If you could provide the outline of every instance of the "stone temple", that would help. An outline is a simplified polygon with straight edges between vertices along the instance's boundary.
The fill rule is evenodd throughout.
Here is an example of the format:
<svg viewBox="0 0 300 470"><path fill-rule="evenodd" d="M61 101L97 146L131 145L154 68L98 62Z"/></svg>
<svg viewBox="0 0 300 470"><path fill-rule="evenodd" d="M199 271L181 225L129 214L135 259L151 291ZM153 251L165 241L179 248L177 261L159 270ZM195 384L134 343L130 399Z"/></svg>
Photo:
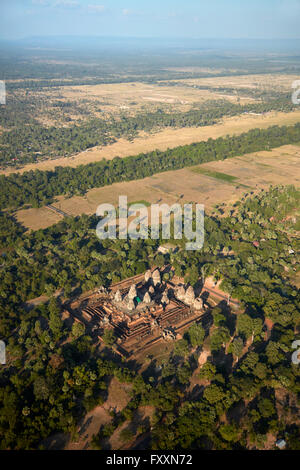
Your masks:
<svg viewBox="0 0 300 470"><path fill-rule="evenodd" d="M178 286L169 281L164 281L161 271L157 268L152 271L148 271L143 275L123 281L112 287L111 291L101 299L92 305L84 307L81 312L84 319L93 325L93 329L97 326L102 334L106 328L111 328L118 339L118 344L139 344L159 337L174 339L175 335L173 328L174 326L196 320L195 316L199 316L203 309L203 303L200 297L196 298L193 286L186 287L182 285Z"/></svg>

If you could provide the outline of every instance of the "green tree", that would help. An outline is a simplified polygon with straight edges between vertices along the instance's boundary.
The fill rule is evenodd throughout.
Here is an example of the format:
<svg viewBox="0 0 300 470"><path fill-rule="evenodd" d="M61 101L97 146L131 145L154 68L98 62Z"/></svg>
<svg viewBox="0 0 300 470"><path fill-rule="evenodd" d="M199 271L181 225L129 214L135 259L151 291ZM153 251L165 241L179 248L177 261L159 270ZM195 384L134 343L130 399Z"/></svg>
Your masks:
<svg viewBox="0 0 300 470"><path fill-rule="evenodd" d="M63 332L63 322L61 318L61 313L58 304L57 300L53 297L50 299L49 306L49 327L54 336L57 340L62 336Z"/></svg>
<svg viewBox="0 0 300 470"><path fill-rule="evenodd" d="M48 399L50 394L50 390L48 385L46 379L42 377L37 377L34 382L34 394L37 400L46 400Z"/></svg>
<svg viewBox="0 0 300 470"><path fill-rule="evenodd" d="M189 351L189 346L187 340L183 339L176 341L174 347L174 354L179 356L183 357L187 355Z"/></svg>
<svg viewBox="0 0 300 470"><path fill-rule="evenodd" d="M266 398L262 398L258 403L258 408L260 412L261 416L262 416L265 418L269 418L274 415L276 411L273 403L270 399Z"/></svg>
<svg viewBox="0 0 300 470"><path fill-rule="evenodd" d="M228 329L224 327L221 327L214 331L213 332L210 338L210 342L211 350L215 352L220 350L223 346L224 348L226 344L230 339L230 333Z"/></svg>
<svg viewBox="0 0 300 470"><path fill-rule="evenodd" d="M231 353L238 358L240 357L243 351L244 343L242 339L243 338L238 337L234 339L230 345L229 350L230 354Z"/></svg>
<svg viewBox="0 0 300 470"><path fill-rule="evenodd" d="M210 362L206 362L202 367L198 375L198 376L201 380L202 378L210 380L214 378L216 374L216 367Z"/></svg>
<svg viewBox="0 0 300 470"><path fill-rule="evenodd" d="M280 343L275 343L277 342L270 341L268 345L267 344L266 353L267 357L270 364L273 365L277 364L284 359L284 355L282 354L281 345Z"/></svg>
<svg viewBox="0 0 300 470"><path fill-rule="evenodd" d="M203 343L205 335L205 331L201 325L199 324L193 324L189 329L187 333L188 338L190 343L193 347L201 346Z"/></svg>
<svg viewBox="0 0 300 470"><path fill-rule="evenodd" d="M129 429L127 427L120 432L120 438L122 442L127 442L131 441L134 437L134 433Z"/></svg>
<svg viewBox="0 0 300 470"><path fill-rule="evenodd" d="M85 334L85 328L84 324L78 322L74 322L72 326L72 336L76 339Z"/></svg>
<svg viewBox="0 0 300 470"><path fill-rule="evenodd" d="M217 307L212 310L212 313L214 325L218 327L226 324L226 319L225 315L222 314L222 310L219 308Z"/></svg>
<svg viewBox="0 0 300 470"><path fill-rule="evenodd" d="M237 441L239 432L237 428L234 424L224 424L219 427L219 431L223 439L229 442L235 442Z"/></svg>
<svg viewBox="0 0 300 470"><path fill-rule="evenodd" d="M111 346L115 343L116 339L116 338L112 329L108 329L108 328L104 330L104 333L102 337L105 345L110 346Z"/></svg>
<svg viewBox="0 0 300 470"><path fill-rule="evenodd" d="M225 395L223 389L219 386L215 384L211 384L211 385L205 388L203 395L206 400L211 404L214 404L224 399Z"/></svg>

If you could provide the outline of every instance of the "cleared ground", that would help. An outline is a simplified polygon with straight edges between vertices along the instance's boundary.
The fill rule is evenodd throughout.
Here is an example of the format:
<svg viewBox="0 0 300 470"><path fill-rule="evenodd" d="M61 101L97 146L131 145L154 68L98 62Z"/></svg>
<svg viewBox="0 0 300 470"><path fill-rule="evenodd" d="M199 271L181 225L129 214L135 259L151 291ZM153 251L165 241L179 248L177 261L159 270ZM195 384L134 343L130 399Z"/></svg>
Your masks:
<svg viewBox="0 0 300 470"><path fill-rule="evenodd" d="M85 119L90 115L97 117L107 117L113 115L117 117L121 114L134 115L140 112L152 112L158 109L166 111L185 111L208 100L219 100L225 98L233 102L248 103L258 100L255 95L251 96L242 92L244 88L273 93L291 91L292 81L299 79L298 75L274 74L258 74L256 75L241 75L233 76L160 81L158 84L149 84L136 82L128 83L70 86L59 87L55 89L48 89L40 91L34 91L36 97L43 98L43 112L36 117L45 125L51 125L62 117L52 105L58 102L76 104L77 107L63 110L72 120ZM215 88L225 88L233 90L221 90L216 92ZM207 87L207 89L196 89L194 86ZM76 110L88 111L88 113L76 112Z"/></svg>
<svg viewBox="0 0 300 470"><path fill-rule="evenodd" d="M256 74L252 75L243 75L218 77L189 79L176 80L176 82L202 86L217 87L225 87L238 89L241 88L249 88L272 91L291 91L292 82L299 79L299 75L281 74Z"/></svg>
<svg viewBox="0 0 300 470"><path fill-rule="evenodd" d="M58 100L65 103L70 102L75 103L80 106L84 104L87 110L95 116L100 117L104 117L112 115L117 116L121 114L134 115L140 112L152 112L159 108L168 111L182 111L187 110L208 100L218 100L222 98L220 95L216 94L214 90L200 90L189 87L176 86L165 84L148 84L135 82L133 83L126 83L72 86L65 86L58 89L59 91L47 89L47 96L50 101ZM238 102L238 94L226 94L227 99L233 102ZM240 96L241 102L245 103L253 101L250 97ZM69 115L72 119L76 119L76 114ZM43 122L43 117L38 118ZM40 93L44 95L44 91Z"/></svg>
<svg viewBox="0 0 300 470"><path fill-rule="evenodd" d="M95 214L98 204L107 203L118 204L119 195L127 195L129 203L143 200L152 203L196 202L204 204L207 211L211 210L215 204L224 203L232 203L237 200L248 190L256 190L262 188L267 188L272 184L294 184L300 187L300 146L294 145L287 145L270 151L257 152L233 158L227 160L207 163L194 167L163 173L132 182L123 182L104 187L90 190L83 198L78 196L67 199L63 195L59 197L57 202L53 205L70 215ZM53 217L61 218L45 208L17 211L17 219L30 229L35 229L53 225ZM223 179L214 176L214 171L234 178ZM200 173L194 170L200 168ZM201 173L206 169L206 174Z"/></svg>
<svg viewBox="0 0 300 470"><path fill-rule="evenodd" d="M111 145L104 147L95 147L72 157L49 160L34 164L28 164L19 170L9 169L0 172L0 174L6 174L18 172L20 173L31 170L52 170L57 166L66 166L73 167L98 161L104 158L110 160L117 156L122 157L152 151L156 149L163 150L206 140L210 138L216 138L228 135L237 135L255 128L265 128L275 125L292 125L300 121L300 109L291 113L271 112L264 115L244 115L236 117L224 118L219 124L197 128L167 129L152 135L142 134L131 143L127 140L121 139L117 142Z"/></svg>
<svg viewBox="0 0 300 470"><path fill-rule="evenodd" d="M21 100L25 103L35 104L30 110L31 115L45 127L52 126L62 127L71 125L75 122L88 120L92 117L111 120L112 115L116 120L122 116L134 116L140 113L151 113L158 110L170 113L187 111L200 105L205 101L226 99L234 103L240 102L242 104L254 102L256 98L229 92L222 95L214 90L206 89L196 89L188 83L169 84L173 83L149 84L135 82L133 83L124 83L91 85L67 86L29 90L16 90L12 93L16 100Z"/></svg>
<svg viewBox="0 0 300 470"><path fill-rule="evenodd" d="M41 208L35 209L34 208L26 210L22 210L18 211L17 216L18 220L26 227L33 230L43 229L48 227L58 222L63 218L45 207Z"/></svg>

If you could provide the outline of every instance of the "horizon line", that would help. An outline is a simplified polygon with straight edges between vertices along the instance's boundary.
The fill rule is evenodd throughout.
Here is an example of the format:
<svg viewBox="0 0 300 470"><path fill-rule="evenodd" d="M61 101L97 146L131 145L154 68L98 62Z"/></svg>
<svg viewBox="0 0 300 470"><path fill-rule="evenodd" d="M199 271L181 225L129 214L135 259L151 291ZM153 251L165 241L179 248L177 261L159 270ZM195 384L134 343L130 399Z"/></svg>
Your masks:
<svg viewBox="0 0 300 470"><path fill-rule="evenodd" d="M79 35L73 34L45 34L43 35L38 35L26 36L19 38L14 38L0 37L0 41L12 42L32 39L59 38L78 38L86 39L90 38L105 39L125 39L123 38L132 39L145 39L181 40L227 40L236 41L240 40L247 41L300 41L300 36L296 38L288 37L270 37L266 38L260 37L211 37L205 36L201 37L189 36L141 36L119 35L97 35L83 34Z"/></svg>

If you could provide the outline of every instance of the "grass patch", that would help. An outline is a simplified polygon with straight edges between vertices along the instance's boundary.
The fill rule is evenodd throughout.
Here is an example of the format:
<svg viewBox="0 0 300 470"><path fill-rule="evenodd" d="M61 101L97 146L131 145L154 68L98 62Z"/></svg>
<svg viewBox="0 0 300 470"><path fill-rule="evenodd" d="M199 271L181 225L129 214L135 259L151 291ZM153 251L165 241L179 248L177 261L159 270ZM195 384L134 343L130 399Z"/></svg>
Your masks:
<svg viewBox="0 0 300 470"><path fill-rule="evenodd" d="M251 186L247 185L241 183L237 185L236 188L237 189L241 188L250 189L255 189Z"/></svg>
<svg viewBox="0 0 300 470"><path fill-rule="evenodd" d="M146 207L150 207L151 204L147 201L143 200L138 200L140 201L136 201L129 204L131 205L136 204L140 204L146 206Z"/></svg>
<svg viewBox="0 0 300 470"><path fill-rule="evenodd" d="M265 168L272 168L272 166L270 165L258 162L255 162L257 166Z"/></svg>
<svg viewBox="0 0 300 470"><path fill-rule="evenodd" d="M237 182L238 178L234 176L219 172L202 168L201 167L197 167L195 168L191 168L190 170L195 173L200 174L224 181L229 183L233 183Z"/></svg>
<svg viewBox="0 0 300 470"><path fill-rule="evenodd" d="M299 231L300 231L300 216L297 216L295 225L294 226L294 230Z"/></svg>

